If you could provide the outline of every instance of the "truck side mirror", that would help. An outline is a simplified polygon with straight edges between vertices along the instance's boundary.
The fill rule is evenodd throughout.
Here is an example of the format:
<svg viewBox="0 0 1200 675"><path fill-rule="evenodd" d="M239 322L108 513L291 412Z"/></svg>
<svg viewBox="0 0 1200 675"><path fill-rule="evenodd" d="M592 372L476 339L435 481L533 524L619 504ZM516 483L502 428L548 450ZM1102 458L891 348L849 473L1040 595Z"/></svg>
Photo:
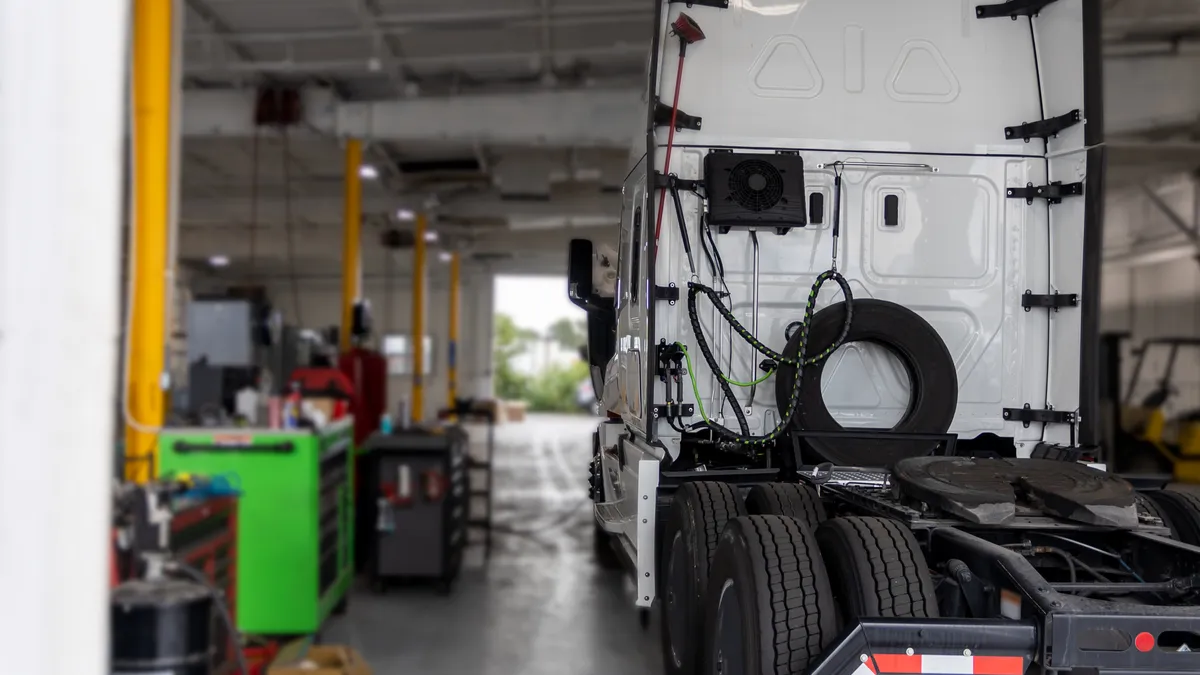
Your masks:
<svg viewBox="0 0 1200 675"><path fill-rule="evenodd" d="M568 265L568 296L572 303L585 310L589 309L593 294L593 243L586 239L572 239L569 244Z"/></svg>

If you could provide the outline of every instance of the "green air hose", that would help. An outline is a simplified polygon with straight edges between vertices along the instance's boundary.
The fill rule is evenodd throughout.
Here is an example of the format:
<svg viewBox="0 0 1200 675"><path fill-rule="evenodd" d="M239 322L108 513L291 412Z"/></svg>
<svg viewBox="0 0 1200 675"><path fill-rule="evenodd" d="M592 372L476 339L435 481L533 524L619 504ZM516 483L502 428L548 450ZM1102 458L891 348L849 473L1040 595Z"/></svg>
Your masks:
<svg viewBox="0 0 1200 675"><path fill-rule="evenodd" d="M767 347L746 329L722 302L718 292L706 285L689 282L688 301L689 317L697 343L707 364L718 377L718 382L727 398L734 399L728 385L749 386L760 383L769 377L774 371L751 383L735 382L724 375L704 336L697 311L697 296L702 293L712 301L718 312L741 337L757 351L774 360L782 367L786 365L796 368L797 374L779 426L761 437L748 434L748 425L739 405L733 408L742 432L737 433L709 420L702 405L691 359L686 346L680 344L687 360L689 374L700 414L706 425L721 439L753 446L762 446L776 439L791 425L799 406L799 391L801 386L803 367L823 361L843 344L849 332L853 314L853 295L848 283L836 269L831 269L818 276L811 288L800 327L800 340L797 358L792 359ZM808 332L820 288L829 280L835 281L842 290L847 310L841 333L832 344L813 357L806 359Z"/></svg>

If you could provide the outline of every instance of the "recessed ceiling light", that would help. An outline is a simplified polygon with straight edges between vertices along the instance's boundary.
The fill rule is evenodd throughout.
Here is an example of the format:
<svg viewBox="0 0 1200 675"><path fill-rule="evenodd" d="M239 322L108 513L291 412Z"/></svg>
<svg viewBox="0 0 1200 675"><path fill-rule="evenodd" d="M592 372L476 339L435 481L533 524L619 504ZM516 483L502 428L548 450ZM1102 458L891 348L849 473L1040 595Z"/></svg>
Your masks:
<svg viewBox="0 0 1200 675"><path fill-rule="evenodd" d="M373 165L367 164L362 164L359 169L360 177L367 180L374 180L378 178L379 174L377 169Z"/></svg>
<svg viewBox="0 0 1200 675"><path fill-rule="evenodd" d="M229 265L230 261L229 257L224 255L215 255L210 257L208 261L210 266L217 268L225 267Z"/></svg>
<svg viewBox="0 0 1200 675"><path fill-rule="evenodd" d="M439 260L444 263L448 263L452 261L453 256L451 252L445 251L441 251L439 254Z"/></svg>
<svg viewBox="0 0 1200 675"><path fill-rule="evenodd" d="M438 242L439 236L437 232L433 230L427 230L424 234L424 238L426 242Z"/></svg>
<svg viewBox="0 0 1200 675"><path fill-rule="evenodd" d="M396 217L399 221L408 222L415 220L415 212L410 209L403 208L396 211Z"/></svg>

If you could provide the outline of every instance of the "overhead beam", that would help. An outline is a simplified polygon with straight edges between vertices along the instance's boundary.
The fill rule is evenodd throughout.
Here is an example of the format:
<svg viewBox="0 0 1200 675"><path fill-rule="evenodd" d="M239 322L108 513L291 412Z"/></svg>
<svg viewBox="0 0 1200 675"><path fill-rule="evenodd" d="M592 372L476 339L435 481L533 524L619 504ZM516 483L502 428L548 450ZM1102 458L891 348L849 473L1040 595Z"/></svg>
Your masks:
<svg viewBox="0 0 1200 675"><path fill-rule="evenodd" d="M1152 186L1144 183L1140 186L1143 193L1154 207L1180 232L1188 238L1193 245L1200 243L1200 233L1196 230L1197 223L1190 223L1164 200Z"/></svg>
<svg viewBox="0 0 1200 675"><path fill-rule="evenodd" d="M371 103L347 103L337 107L336 132L340 135L405 142L419 142L435 140L511 145L556 146L629 147L644 129L644 106L639 89L544 91L517 94L405 99Z"/></svg>
<svg viewBox="0 0 1200 675"><path fill-rule="evenodd" d="M477 253L518 253L523 256L545 253L564 257L571 238L586 238L605 241L615 241L618 229L612 225L601 226L522 231L499 227L480 231L462 240L462 247L467 256L464 260ZM214 255L228 256L234 261L245 259L246 243L245 230L234 228L199 228L183 227L180 232L179 254L181 259L205 260ZM321 228L313 230L301 230L294 241L293 254L298 261L315 260L328 260L335 266L338 262L329 252L340 250L343 235L337 228ZM281 228L275 228L271 234L259 237L257 253L260 261L285 260L288 252L286 239ZM376 256L371 253L377 249L378 229L363 229L363 264L370 265Z"/></svg>
<svg viewBox="0 0 1200 675"><path fill-rule="evenodd" d="M207 44L211 44L213 39L221 43L231 55L243 63L253 62L255 60L253 54L235 38L235 32L223 20L219 18L207 4L201 0L184 0L185 5L206 25L209 31Z"/></svg>
<svg viewBox="0 0 1200 675"><path fill-rule="evenodd" d="M482 219L502 216L513 222L543 220L549 218L584 220L590 218L616 219L619 215L620 197L614 194L596 194L567 198L555 198L545 201L518 201L501 199L493 195L460 198L442 205L437 210L437 215L462 219ZM245 227L248 215L251 211L251 201L248 197L184 199L181 213L181 225L185 227L212 226ZM293 195L290 208L300 222L340 228L342 217L341 198L326 194ZM401 207L416 210L422 205L413 201L377 194L363 197L362 212L364 217L389 216ZM258 205L258 224L266 226L284 223L283 203L278 199L261 199Z"/></svg>
<svg viewBox="0 0 1200 675"><path fill-rule="evenodd" d="M541 146L585 146L625 148L644 130L643 93L639 88L530 91L526 92L470 96L402 98L376 102L338 102L332 91L311 88L304 92L304 106L307 126L320 133L373 140L416 143L432 141ZM1129 135L1192 122L1200 117L1200 87L1180 86L1179 82L1191 82L1200 68L1200 55L1107 60L1105 69L1106 123L1110 135ZM185 94L184 135L250 136L253 132L254 92L244 90L226 91L196 90Z"/></svg>

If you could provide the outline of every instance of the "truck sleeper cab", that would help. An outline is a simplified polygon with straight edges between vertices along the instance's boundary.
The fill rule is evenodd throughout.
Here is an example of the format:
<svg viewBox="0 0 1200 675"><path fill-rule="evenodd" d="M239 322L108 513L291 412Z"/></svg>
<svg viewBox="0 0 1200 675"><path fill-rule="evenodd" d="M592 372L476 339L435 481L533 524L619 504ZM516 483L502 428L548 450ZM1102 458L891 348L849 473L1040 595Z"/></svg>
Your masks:
<svg viewBox="0 0 1200 675"><path fill-rule="evenodd" d="M825 0L803 2L657 2L646 93L645 143L635 146L612 255L589 240L571 242L568 296L588 312L592 383L609 418L596 429L590 475L600 561L627 565L636 582L638 607L660 607L666 673L850 673L1200 672L1200 611L1194 608L1200 552L1200 499L1167 490L1143 491L1087 461L1096 441L1098 272L1104 177L1098 3L1070 0L992 2Z"/></svg>

